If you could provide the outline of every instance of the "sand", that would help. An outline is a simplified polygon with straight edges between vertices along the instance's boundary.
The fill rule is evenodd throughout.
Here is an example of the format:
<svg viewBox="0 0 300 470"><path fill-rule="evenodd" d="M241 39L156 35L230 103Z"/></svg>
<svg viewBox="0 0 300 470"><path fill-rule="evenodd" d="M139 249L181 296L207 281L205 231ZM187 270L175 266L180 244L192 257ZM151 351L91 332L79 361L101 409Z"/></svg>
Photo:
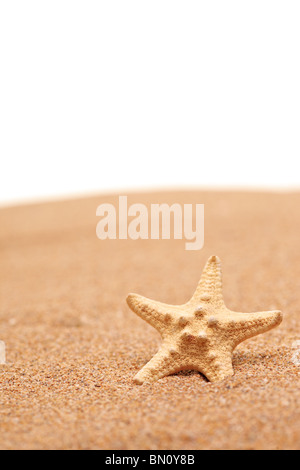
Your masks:
<svg viewBox="0 0 300 470"><path fill-rule="evenodd" d="M116 197L100 197L0 209L0 340L5 341L7 365L0 365L0 449L300 449L300 366L297 361L300 336L300 297L299 293L300 263L299 235L300 225L300 197L299 193L167 192L129 196L129 203L205 203L205 248L200 251L185 251L185 241L156 241L146 240L99 241L96 236L96 207L103 202L118 202ZM160 340L158 333L130 311L125 302L126 295L131 291L168 303L184 303L193 293L207 258L215 253L222 259L224 278L224 297L229 309L246 312L279 309L284 312L284 321L277 329L242 343L234 353L235 376L217 384L210 384L200 373L189 371L164 378L153 384L138 386L131 380L157 350Z"/></svg>

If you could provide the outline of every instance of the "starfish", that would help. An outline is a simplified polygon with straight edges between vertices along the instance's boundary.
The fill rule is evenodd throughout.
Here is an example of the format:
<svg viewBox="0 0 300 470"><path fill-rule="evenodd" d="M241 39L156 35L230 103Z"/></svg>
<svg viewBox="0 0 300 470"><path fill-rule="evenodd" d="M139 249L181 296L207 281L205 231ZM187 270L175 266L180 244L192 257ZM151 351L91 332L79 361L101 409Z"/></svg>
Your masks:
<svg viewBox="0 0 300 470"><path fill-rule="evenodd" d="M156 354L137 374L134 378L135 383L153 382L163 377L184 370L195 370L200 372L211 382L217 382L234 375L232 356L234 349L242 342L252 337L268 331L281 323L283 314L279 311L269 311L254 313L239 313L229 310L225 305L222 292L222 276L220 259L213 255L207 263L197 288L193 296L186 304L175 306L151 300L136 294L128 294L127 301L129 307L139 316L159 331L162 338L162 345Z"/></svg>

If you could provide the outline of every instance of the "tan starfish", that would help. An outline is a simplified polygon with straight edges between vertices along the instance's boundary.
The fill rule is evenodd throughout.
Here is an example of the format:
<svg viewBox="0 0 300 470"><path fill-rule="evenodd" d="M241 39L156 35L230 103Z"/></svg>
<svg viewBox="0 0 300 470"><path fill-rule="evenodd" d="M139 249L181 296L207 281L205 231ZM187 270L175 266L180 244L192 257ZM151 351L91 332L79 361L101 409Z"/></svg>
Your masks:
<svg viewBox="0 0 300 470"><path fill-rule="evenodd" d="M133 380L138 384L155 381L165 376L184 370L196 370L202 373L211 382L219 381L234 374L232 363L232 354L235 348L243 341L274 328L282 322L282 313L278 311L273 311L254 313L237 313L230 310L225 306L222 293L222 276L220 259L213 255L208 261L196 290L190 301L183 305L175 306L165 304L145 298L136 294L130 294L127 298L127 302L130 308L138 315L159 331L162 337L162 344L156 355L139 371Z"/></svg>

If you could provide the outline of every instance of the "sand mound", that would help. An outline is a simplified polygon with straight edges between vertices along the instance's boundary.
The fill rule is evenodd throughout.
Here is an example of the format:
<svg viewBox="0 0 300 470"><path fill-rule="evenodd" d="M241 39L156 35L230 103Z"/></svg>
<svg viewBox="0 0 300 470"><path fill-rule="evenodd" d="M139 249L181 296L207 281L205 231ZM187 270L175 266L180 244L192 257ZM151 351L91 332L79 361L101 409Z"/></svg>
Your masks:
<svg viewBox="0 0 300 470"><path fill-rule="evenodd" d="M169 193L131 195L128 202L155 203L205 203L205 248L200 251L185 251L185 241L99 241L96 236L96 207L103 202L117 202L117 198L103 197L4 209L0 211L0 339L6 342L7 366L0 365L1 430L0 447L4 449L94 448L115 449L300 449L300 392L300 298L299 294L300 262L299 238L300 224L300 194L275 194L211 192ZM150 385L136 386L131 380L156 351L160 340L157 332L131 312L125 302L127 292L133 292L168 303L184 303L193 293L205 262L212 253L222 258L224 275L224 296L227 306L237 311L282 310L285 316L281 326L270 332L243 343L234 354L235 376L217 384L210 384L198 373L186 372L164 378Z"/></svg>

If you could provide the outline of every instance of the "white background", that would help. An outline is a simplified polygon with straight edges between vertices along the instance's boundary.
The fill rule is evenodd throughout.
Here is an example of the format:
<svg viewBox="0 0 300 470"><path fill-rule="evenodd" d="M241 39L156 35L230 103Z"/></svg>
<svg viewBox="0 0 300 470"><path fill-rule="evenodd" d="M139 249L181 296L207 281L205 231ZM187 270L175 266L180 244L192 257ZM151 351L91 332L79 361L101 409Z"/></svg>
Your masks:
<svg viewBox="0 0 300 470"><path fill-rule="evenodd" d="M153 0L80 0L2 0L0 4L0 203L124 189L177 186L299 187L300 177L297 165L300 155L300 1L253 0L249 1Z"/></svg>

